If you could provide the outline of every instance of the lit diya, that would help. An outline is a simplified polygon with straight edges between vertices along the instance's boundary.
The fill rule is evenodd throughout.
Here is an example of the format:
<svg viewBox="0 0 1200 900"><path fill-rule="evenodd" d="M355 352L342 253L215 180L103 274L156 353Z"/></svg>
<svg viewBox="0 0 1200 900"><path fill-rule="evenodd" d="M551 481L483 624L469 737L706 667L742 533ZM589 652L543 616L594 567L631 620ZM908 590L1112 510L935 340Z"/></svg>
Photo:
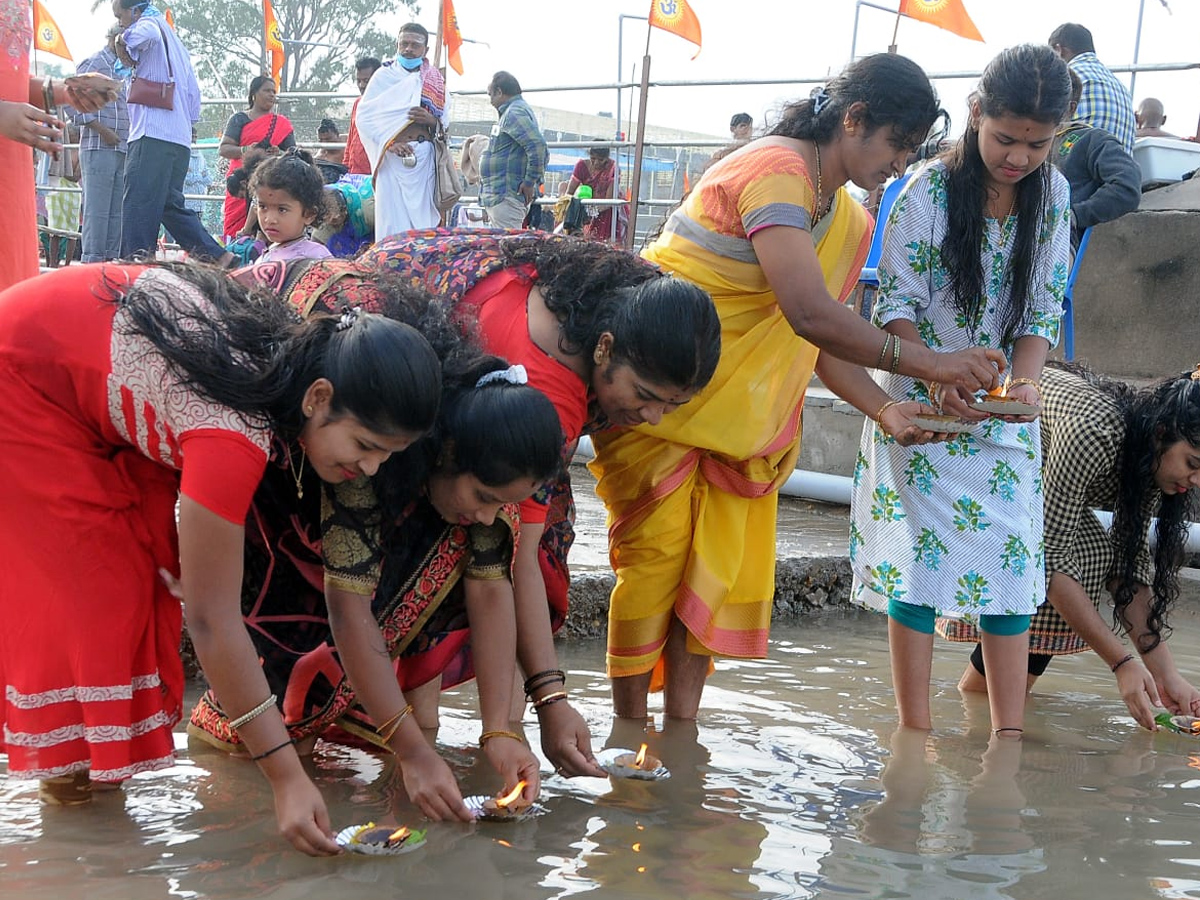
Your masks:
<svg viewBox="0 0 1200 900"><path fill-rule="evenodd" d="M989 392L981 399L975 401L971 404L974 409L994 415L1005 416L1018 416L1031 415L1040 411L1040 406L1032 404L1007 396L1011 377L1007 376L1003 385Z"/></svg>
<svg viewBox="0 0 1200 900"><path fill-rule="evenodd" d="M1181 715L1172 715L1168 713L1157 714L1155 721L1167 730L1195 737L1200 737L1200 718Z"/></svg>
<svg viewBox="0 0 1200 900"><path fill-rule="evenodd" d="M351 852L369 855L396 855L413 851L424 845L426 838L426 831L413 831L406 827L379 826L372 822L365 825L350 826L337 834L334 839L340 846Z"/></svg>
<svg viewBox="0 0 1200 900"><path fill-rule="evenodd" d="M480 795L465 798L464 803L477 819L502 822L520 821L544 812L545 808L535 803L531 803L524 798L523 792L528 783L522 780L506 795L495 797L487 797Z"/></svg>
<svg viewBox="0 0 1200 900"><path fill-rule="evenodd" d="M647 746L644 742L637 753L631 750L619 748L610 748L602 751L596 755L597 764L611 776L644 780L662 780L670 777L670 771L663 766L662 761L647 752Z"/></svg>

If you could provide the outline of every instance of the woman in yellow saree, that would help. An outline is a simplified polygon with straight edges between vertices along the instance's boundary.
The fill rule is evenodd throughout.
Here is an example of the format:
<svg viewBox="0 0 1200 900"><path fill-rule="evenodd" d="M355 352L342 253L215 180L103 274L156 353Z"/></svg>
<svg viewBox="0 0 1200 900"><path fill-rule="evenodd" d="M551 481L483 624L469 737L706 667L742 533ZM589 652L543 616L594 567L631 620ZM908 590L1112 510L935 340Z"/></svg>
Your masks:
<svg viewBox="0 0 1200 900"><path fill-rule="evenodd" d="M944 355L888 336L843 304L857 282L871 237L871 218L842 187L848 180L871 190L904 168L908 152L924 140L940 111L932 87L920 67L901 56L882 54L858 60L809 99L788 105L775 129L713 165L643 255L671 273L692 281L711 293L722 322L722 357L712 383L694 400L663 418L662 424L597 434L592 469L609 516L610 557L618 579L610 603L607 662L618 717L645 717L647 690L664 687L667 716L694 719L713 656L765 657L773 592L777 490L793 469L799 453L803 396L815 369L825 384L879 422L890 437L905 443L931 439L910 421L922 407L916 402L893 402L875 386L861 366L872 365L974 390L992 387L1003 357L977 348Z"/></svg>

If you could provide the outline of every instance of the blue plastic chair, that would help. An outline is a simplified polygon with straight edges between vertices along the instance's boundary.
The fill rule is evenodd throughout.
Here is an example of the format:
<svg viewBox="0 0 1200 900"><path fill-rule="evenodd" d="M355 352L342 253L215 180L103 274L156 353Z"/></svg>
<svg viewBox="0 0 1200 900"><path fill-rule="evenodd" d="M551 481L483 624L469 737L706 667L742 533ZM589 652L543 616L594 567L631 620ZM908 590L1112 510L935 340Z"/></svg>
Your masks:
<svg viewBox="0 0 1200 900"><path fill-rule="evenodd" d="M876 216L876 220L867 259L860 275L859 284L863 286L863 305L861 311L864 318L870 318L874 295L878 287L877 267L882 251L882 241L887 219L898 197L911 175L907 172L897 178L886 187L880 201Z"/></svg>
<svg viewBox="0 0 1200 900"><path fill-rule="evenodd" d="M1081 267L1082 261L1090 240L1092 230L1090 226L1083 232L1068 278L1064 296L1062 327L1064 360L1071 361L1074 357L1073 292Z"/></svg>

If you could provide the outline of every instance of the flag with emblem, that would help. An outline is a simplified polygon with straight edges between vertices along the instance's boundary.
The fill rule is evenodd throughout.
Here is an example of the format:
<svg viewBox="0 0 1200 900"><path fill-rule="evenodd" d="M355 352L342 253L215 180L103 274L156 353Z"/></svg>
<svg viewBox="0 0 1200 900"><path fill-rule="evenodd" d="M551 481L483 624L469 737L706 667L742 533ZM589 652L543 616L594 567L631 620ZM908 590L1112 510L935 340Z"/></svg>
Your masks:
<svg viewBox="0 0 1200 900"><path fill-rule="evenodd" d="M34 0L33 12L34 38L34 48L69 60L74 60L66 45L58 25L39 0Z"/></svg>
<svg viewBox="0 0 1200 900"><path fill-rule="evenodd" d="M967 12L963 0L900 0L899 13L904 16L928 23L971 40L983 42L983 38Z"/></svg>
<svg viewBox="0 0 1200 900"><path fill-rule="evenodd" d="M463 42L458 25L456 14L452 0L444 0L442 30L444 44L446 48L446 57L448 65L459 75L463 74L463 68L460 51Z"/></svg>
<svg viewBox="0 0 1200 900"><path fill-rule="evenodd" d="M652 0L649 21L650 26L668 31L696 45L697 49L696 56L701 50L701 27L697 17L686 0Z"/></svg>
<svg viewBox="0 0 1200 900"><path fill-rule="evenodd" d="M263 0L263 10L265 29L265 39L264 52L271 58L271 73L277 87L280 87L280 74L284 63L285 53L279 25L272 5L271 0Z"/></svg>

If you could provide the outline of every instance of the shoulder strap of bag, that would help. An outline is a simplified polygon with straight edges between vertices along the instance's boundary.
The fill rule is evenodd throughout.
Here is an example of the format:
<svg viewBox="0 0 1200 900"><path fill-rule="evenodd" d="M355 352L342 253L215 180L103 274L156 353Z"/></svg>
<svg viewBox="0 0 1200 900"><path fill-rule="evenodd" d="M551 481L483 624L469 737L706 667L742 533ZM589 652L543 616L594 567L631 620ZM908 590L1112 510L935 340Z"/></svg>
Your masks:
<svg viewBox="0 0 1200 900"><path fill-rule="evenodd" d="M173 69L170 58L169 49L169 41L158 15L152 18L161 35L162 35L164 48L164 53L168 69L168 77L173 82L174 80Z"/></svg>

